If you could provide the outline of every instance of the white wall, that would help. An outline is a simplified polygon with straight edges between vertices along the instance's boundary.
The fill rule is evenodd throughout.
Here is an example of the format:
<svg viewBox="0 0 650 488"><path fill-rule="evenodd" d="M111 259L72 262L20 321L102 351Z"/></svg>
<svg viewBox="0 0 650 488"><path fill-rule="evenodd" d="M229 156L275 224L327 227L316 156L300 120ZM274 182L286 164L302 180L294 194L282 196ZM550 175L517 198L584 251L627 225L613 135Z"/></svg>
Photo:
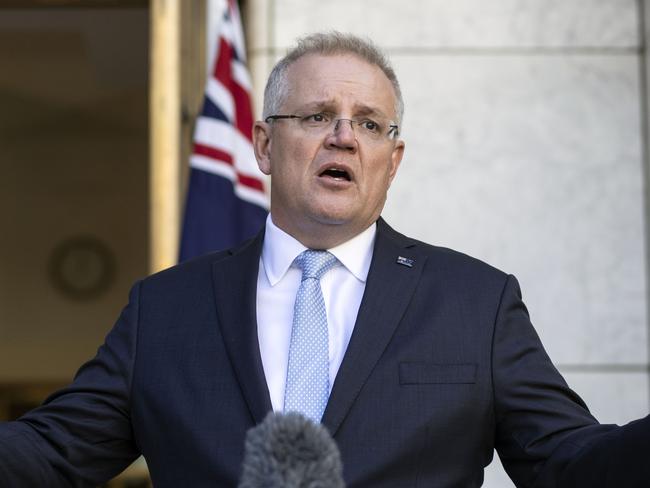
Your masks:
<svg viewBox="0 0 650 488"><path fill-rule="evenodd" d="M407 108L402 133L408 149L383 216L399 230L429 242L462 250L518 276L533 320L552 358L602 422L623 423L648 412L648 333L644 214L645 197L640 55L639 14L635 0L407 0L399 3L392 0L248 0L249 53L259 109L264 81L274 61L300 36L313 31L334 29L369 36L390 54L401 82ZM485 487L513 486L498 467L487 471Z"/></svg>

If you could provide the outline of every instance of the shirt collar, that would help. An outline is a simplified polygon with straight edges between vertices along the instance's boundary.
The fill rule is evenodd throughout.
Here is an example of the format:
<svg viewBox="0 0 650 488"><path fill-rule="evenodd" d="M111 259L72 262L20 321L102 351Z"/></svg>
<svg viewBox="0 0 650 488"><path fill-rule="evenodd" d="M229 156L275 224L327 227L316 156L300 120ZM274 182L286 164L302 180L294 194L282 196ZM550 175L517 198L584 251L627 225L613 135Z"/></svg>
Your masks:
<svg viewBox="0 0 650 488"><path fill-rule="evenodd" d="M262 253L261 257L266 275L271 286L277 284L286 273L296 257L307 248L297 240L279 228L273 223L271 213L267 217ZM359 281L366 282L373 253L374 240L376 233L376 223L374 223L365 230L351 239L329 250Z"/></svg>

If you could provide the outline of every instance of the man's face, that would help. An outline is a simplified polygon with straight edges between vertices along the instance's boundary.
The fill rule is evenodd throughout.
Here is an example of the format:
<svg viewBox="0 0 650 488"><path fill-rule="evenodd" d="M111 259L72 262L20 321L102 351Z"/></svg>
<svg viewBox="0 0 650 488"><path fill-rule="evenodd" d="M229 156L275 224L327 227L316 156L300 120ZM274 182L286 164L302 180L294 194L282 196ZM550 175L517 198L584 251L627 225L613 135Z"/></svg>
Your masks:
<svg viewBox="0 0 650 488"><path fill-rule="evenodd" d="M360 128L345 121L325 132L316 134L306 131L298 119L275 120L269 124L258 122L255 128L255 149L260 169L271 176L271 212L274 223L309 247L331 247L352 237L365 229L378 218L386 200L387 191L402 158L404 144L383 134L379 139L370 142L360 134ZM289 86L287 98L279 114L306 114L323 112L338 118L361 120L371 119L395 122L395 94L391 83L380 69L355 56L342 54L329 56L308 55L301 58L289 67L287 75Z"/></svg>

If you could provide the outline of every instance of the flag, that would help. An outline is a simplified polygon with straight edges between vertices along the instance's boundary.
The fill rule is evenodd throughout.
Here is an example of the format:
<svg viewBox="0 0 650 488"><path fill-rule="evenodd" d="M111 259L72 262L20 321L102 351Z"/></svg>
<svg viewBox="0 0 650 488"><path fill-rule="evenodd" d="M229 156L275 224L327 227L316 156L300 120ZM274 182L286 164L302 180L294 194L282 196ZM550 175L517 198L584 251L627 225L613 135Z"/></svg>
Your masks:
<svg viewBox="0 0 650 488"><path fill-rule="evenodd" d="M193 148L190 160L190 172L179 258L181 262L207 252L229 248L256 234L264 224L268 207L268 197L265 191L264 175L258 169L253 150L252 141L253 114L251 104L251 81L247 70L243 34L236 0L228 0L218 37L215 59L207 80L202 109L195 126Z"/></svg>

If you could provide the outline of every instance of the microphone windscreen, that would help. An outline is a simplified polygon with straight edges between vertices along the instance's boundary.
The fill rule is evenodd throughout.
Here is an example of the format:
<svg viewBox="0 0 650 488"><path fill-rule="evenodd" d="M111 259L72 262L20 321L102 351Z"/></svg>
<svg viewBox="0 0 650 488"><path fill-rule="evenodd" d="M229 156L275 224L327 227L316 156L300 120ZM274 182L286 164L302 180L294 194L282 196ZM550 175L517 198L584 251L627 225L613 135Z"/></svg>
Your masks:
<svg viewBox="0 0 650 488"><path fill-rule="evenodd" d="M269 413L263 422L248 431L245 443L245 452L239 488L345 488L342 476L342 467L339 450L326 428L315 423L298 413L291 412L284 414Z"/></svg>

